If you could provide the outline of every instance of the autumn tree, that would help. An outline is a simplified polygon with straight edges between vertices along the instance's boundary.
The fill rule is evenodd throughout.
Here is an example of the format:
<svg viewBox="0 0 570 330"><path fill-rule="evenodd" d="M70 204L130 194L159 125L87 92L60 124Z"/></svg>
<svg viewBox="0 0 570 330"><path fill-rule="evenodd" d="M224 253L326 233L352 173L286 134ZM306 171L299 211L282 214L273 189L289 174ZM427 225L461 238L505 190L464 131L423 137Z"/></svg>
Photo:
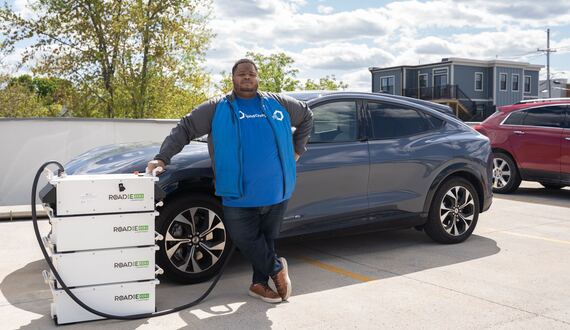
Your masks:
<svg viewBox="0 0 570 330"><path fill-rule="evenodd" d="M41 0L30 5L35 14L32 18L22 17L6 3L0 10L0 32L6 37L1 48L6 52L11 52L18 43L25 41L33 43L24 52L22 64L35 60L34 74L53 76L69 80L86 96L85 112L96 116L100 113L90 111L102 106L105 116L142 118L151 113L160 113L156 107L165 106L165 97L174 95L187 97L185 104L190 108L204 100L209 81L201 66L205 52L213 35L207 24L210 8L210 0L77 0L73 1L53 0Z"/></svg>

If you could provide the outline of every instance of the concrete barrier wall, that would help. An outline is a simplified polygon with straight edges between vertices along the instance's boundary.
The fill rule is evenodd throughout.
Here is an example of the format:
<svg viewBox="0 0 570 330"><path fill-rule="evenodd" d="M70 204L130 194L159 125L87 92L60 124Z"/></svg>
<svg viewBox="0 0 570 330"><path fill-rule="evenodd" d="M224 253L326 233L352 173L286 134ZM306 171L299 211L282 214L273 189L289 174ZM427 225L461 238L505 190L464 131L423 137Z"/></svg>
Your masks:
<svg viewBox="0 0 570 330"><path fill-rule="evenodd" d="M112 144L134 142L161 142L179 120L144 120L110 119L47 118L45 119L0 119L0 158L1 162L0 191L0 207L29 204L33 177L40 166L48 160L55 160L64 164L76 156L92 148Z"/></svg>

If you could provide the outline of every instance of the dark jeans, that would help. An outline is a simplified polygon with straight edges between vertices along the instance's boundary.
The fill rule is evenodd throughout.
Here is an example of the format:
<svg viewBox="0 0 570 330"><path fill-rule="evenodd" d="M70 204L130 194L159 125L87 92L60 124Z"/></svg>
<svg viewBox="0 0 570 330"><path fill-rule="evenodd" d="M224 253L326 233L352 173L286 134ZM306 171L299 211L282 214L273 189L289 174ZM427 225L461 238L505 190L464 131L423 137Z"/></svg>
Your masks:
<svg viewBox="0 0 570 330"><path fill-rule="evenodd" d="M252 263L253 269L253 276L252 283L267 283L270 276L274 275L282 269L282 265L275 252L274 241L279 233L282 220L286 210L288 201L287 200L278 204L260 207L235 207L223 206L224 218L224 224L227 229L232 240L236 246L247 259Z"/></svg>

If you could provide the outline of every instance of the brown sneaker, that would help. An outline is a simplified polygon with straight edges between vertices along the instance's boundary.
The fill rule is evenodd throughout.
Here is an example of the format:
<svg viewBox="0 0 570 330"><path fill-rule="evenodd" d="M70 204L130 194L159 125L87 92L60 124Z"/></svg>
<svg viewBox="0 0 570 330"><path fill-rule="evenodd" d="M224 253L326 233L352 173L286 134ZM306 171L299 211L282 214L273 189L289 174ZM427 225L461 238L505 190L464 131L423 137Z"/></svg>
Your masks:
<svg viewBox="0 0 570 330"><path fill-rule="evenodd" d="M288 273L288 267L285 258L281 257L279 259L283 265L283 269L273 276L271 277L274 283L278 293L281 298L285 301L290 297L292 289L291 282Z"/></svg>
<svg viewBox="0 0 570 330"><path fill-rule="evenodd" d="M248 292L251 297L259 298L264 301L270 303L280 303L282 300L282 298L266 284L257 283L251 285Z"/></svg>

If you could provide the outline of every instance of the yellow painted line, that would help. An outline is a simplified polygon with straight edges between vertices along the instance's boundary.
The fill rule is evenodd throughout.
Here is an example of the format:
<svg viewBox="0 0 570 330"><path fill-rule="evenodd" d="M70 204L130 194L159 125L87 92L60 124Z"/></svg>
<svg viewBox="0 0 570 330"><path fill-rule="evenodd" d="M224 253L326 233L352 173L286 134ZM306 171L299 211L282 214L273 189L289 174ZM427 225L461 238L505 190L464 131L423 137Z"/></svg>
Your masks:
<svg viewBox="0 0 570 330"><path fill-rule="evenodd" d="M509 231L505 231L487 227L485 229L494 231L495 232L503 233L511 235L516 236L534 239L564 244L569 244L570 246L570 241L565 240L561 240L549 238L538 236L523 234Z"/></svg>
<svg viewBox="0 0 570 330"><path fill-rule="evenodd" d="M314 259L302 256L296 256L296 258L319 268L351 278L362 282L366 282L374 280L374 279L366 276L349 271L329 264L324 263Z"/></svg>

